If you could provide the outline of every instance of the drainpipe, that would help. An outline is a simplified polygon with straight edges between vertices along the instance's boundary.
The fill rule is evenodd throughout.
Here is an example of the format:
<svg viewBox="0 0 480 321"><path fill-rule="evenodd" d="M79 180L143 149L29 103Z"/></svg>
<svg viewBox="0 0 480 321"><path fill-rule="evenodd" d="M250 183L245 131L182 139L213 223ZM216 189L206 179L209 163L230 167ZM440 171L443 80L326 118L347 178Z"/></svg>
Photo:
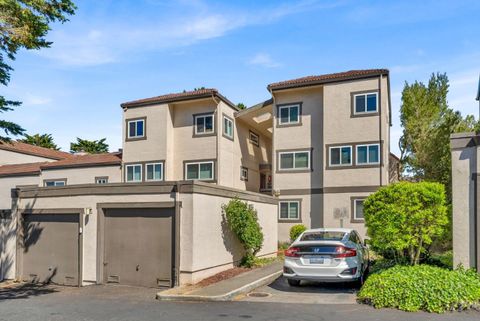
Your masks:
<svg viewBox="0 0 480 321"><path fill-rule="evenodd" d="M387 162L389 155L387 155L387 160L383 158L384 150L385 146L382 142L382 75L380 75L379 78L379 107L378 105L379 111L379 135L380 157L379 176L380 184L378 185L383 186L383 175L382 168Z"/></svg>
<svg viewBox="0 0 480 321"><path fill-rule="evenodd" d="M216 108L214 113L214 117L215 121L214 127L216 131L215 140L216 138L216 163L214 166L215 173L214 174L216 179L217 185L220 185L218 172L219 173L219 145L219 138L220 128L218 128L220 123L222 122L218 120L219 115L218 110L218 108L220 101L217 101L214 94L212 92L212 99L216 104Z"/></svg>
<svg viewBox="0 0 480 321"><path fill-rule="evenodd" d="M275 140L275 117L273 117L272 122L273 122L272 127L272 146L271 150L272 168L271 176L272 178L272 195L278 197L281 193L277 193L275 188L274 182L275 184L274 175L275 171L277 164L276 165L275 152L275 148L274 144ZM267 87L272 97L273 102L272 111L272 117L274 112L273 108L277 107L276 106L276 99L273 93L273 90ZM272 165L275 164L275 166Z"/></svg>

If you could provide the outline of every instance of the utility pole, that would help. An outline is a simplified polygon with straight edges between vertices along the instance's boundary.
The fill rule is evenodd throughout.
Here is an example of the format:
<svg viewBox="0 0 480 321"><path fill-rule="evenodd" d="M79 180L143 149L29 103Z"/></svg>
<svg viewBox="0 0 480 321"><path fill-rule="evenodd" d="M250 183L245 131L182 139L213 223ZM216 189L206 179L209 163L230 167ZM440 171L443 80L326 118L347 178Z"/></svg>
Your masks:
<svg viewBox="0 0 480 321"><path fill-rule="evenodd" d="M480 119L480 74L479 76L479 80L477 94L476 100L479 102L479 121Z"/></svg>

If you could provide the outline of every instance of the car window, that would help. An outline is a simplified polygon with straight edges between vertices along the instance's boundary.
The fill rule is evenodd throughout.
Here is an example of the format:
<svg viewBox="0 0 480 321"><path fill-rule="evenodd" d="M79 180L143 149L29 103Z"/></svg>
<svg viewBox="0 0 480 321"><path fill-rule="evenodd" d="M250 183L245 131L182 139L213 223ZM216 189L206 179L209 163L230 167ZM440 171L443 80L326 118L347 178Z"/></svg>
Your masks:
<svg viewBox="0 0 480 321"><path fill-rule="evenodd" d="M323 231L319 231L317 232L305 232L302 236L300 240L301 241L324 241L322 240L331 241L341 241L344 237L346 233L345 232Z"/></svg>

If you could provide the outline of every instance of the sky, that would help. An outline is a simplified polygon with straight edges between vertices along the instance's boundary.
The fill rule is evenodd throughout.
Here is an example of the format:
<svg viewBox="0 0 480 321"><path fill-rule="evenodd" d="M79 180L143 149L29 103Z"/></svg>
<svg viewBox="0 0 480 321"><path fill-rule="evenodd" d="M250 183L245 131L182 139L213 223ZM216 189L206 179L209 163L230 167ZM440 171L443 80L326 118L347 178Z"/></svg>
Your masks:
<svg viewBox="0 0 480 321"><path fill-rule="evenodd" d="M301 77L357 69L386 68L390 70L393 125L391 129L391 151L398 154L398 140L402 132L399 119L401 92L405 82L427 81L433 72L446 72L450 80L449 105L454 109L478 117L478 104L475 100L480 72L480 1L369 1L347 0L262 1L150 0L74 0L79 10L67 23L53 25L47 39L54 42L51 48L34 51L21 50L11 65L14 69L9 86L1 89L7 98L23 101L23 105L14 111L0 115L5 119L19 123L30 133L51 133L61 149L69 151L69 144L78 137L97 140L106 137L111 151L121 148L122 114L120 102L202 87L215 88L232 101L250 106L270 97L266 87L269 83Z"/></svg>

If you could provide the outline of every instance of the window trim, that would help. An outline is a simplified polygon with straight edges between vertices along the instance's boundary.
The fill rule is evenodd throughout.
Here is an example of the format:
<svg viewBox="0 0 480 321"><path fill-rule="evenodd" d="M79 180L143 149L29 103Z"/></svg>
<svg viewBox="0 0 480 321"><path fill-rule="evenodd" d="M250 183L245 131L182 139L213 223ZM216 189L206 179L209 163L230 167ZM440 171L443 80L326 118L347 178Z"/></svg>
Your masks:
<svg viewBox="0 0 480 321"><path fill-rule="evenodd" d="M260 135L250 130L249 133L249 142L254 145L258 147L260 147ZM251 139L252 135L256 136L257 138L257 142L255 142Z"/></svg>
<svg viewBox="0 0 480 321"><path fill-rule="evenodd" d="M356 215L356 202L359 201L363 201L369 196L352 196L350 197L351 201L351 209L350 222L353 223L364 223L366 219L362 218L357 218Z"/></svg>
<svg viewBox="0 0 480 321"><path fill-rule="evenodd" d="M303 102L293 102L291 103L277 104L276 126L277 128L282 127L301 126L302 124L302 108ZM298 107L298 121L296 122L284 122L286 123L281 122L280 112L282 108L289 108L291 107Z"/></svg>
<svg viewBox="0 0 480 321"><path fill-rule="evenodd" d="M331 167L351 167L354 163L353 157L354 158L353 152L354 150L354 145L348 144L344 145L330 146L328 148L328 166ZM332 149L342 149L346 147L348 147L350 150L350 163L333 164L331 163L332 159L331 155Z"/></svg>
<svg viewBox="0 0 480 321"><path fill-rule="evenodd" d="M164 181L164 162L158 161L156 162L146 162L144 172L145 170L145 181L151 182L152 181ZM161 177L160 179L148 179L148 174L147 167L150 165L161 165L161 169L160 173Z"/></svg>
<svg viewBox="0 0 480 321"><path fill-rule="evenodd" d="M312 156L313 148L309 148L311 149L302 149L282 150L278 150L277 153L277 173L283 173L288 172L290 173L309 172L313 171L312 163ZM306 153L304 152L308 153L308 166L304 168L282 168L281 165L281 155L286 154L293 154L294 156L294 167L295 165L295 154L300 153Z"/></svg>
<svg viewBox="0 0 480 321"><path fill-rule="evenodd" d="M278 211L277 216L278 222L283 223L295 223L302 222L302 199L283 199L278 201ZM281 203L289 203L287 204L294 203L298 203L298 217L296 218L281 218Z"/></svg>
<svg viewBox="0 0 480 321"><path fill-rule="evenodd" d="M248 168L244 166L241 166L240 169L240 180L243 181L248 181ZM246 175L243 175L243 171L246 171Z"/></svg>
<svg viewBox="0 0 480 321"><path fill-rule="evenodd" d="M217 174L216 169L217 171L216 160L212 159L207 159L209 160L191 160L185 161L183 162L184 168L184 180L187 181L195 181L195 180L207 182L215 182L216 180ZM203 163L211 163L212 165L212 175L213 177L209 179L199 179L201 178L195 179L187 179L187 165L197 164L198 165L202 164Z"/></svg>
<svg viewBox="0 0 480 321"><path fill-rule="evenodd" d="M370 144L361 144L355 145L356 153L355 165L359 166L378 165L380 164L381 154L381 148L380 143L372 143ZM367 147L367 162L365 163L359 163L358 158L359 153L358 152L358 148L361 147ZM377 146L378 148L378 161L376 162L370 162L369 157L370 159L369 148L371 146Z"/></svg>
<svg viewBox="0 0 480 321"><path fill-rule="evenodd" d="M210 111L212 112L209 112L193 114L193 133L192 137L202 137L215 136L216 134L216 130L217 126L216 121L216 114L214 111ZM211 132L198 133L196 124L197 118L204 118L212 116L212 125L213 127Z"/></svg>
<svg viewBox="0 0 480 321"><path fill-rule="evenodd" d="M95 180L95 184L104 185L104 184L108 184L109 182L108 183L109 177L107 176L96 176L94 182ZM104 183L98 183L98 180L102 180L103 179L107 181Z"/></svg>
<svg viewBox="0 0 480 321"><path fill-rule="evenodd" d="M143 164L141 163L130 163L124 165L125 171L124 175L125 179L125 183L139 183L144 181L143 178L144 177L143 172ZM128 181L127 174L128 176L128 167L134 167L136 166L140 166L140 180L136 180Z"/></svg>
<svg viewBox="0 0 480 321"><path fill-rule="evenodd" d="M377 89L373 89L371 90L359 91L350 93L351 97L351 118L358 117L378 116L380 112L379 111L381 107L380 104L381 100L380 99L380 91ZM356 112L356 104L355 97L361 95L365 95L365 103L366 103L366 96L369 94L376 94L376 111L372 111Z"/></svg>
<svg viewBox="0 0 480 321"><path fill-rule="evenodd" d="M147 117L139 117L135 118L130 118L125 120L126 131L125 136L125 140L126 142L131 141L146 140L147 138L147 133L146 135L147 127ZM132 122L137 122L139 121L143 121L143 136L130 136L129 129L129 124Z"/></svg>
<svg viewBox="0 0 480 321"><path fill-rule="evenodd" d="M370 168L376 168L384 166L383 154L383 150L384 140L377 140L375 141L350 142L327 144L325 146L325 150L324 152L326 156L325 167L326 170L340 170L347 169ZM374 145L379 144L379 163L363 164L357 164L356 146L365 145ZM343 147L352 145L352 164L348 165L330 165L331 160L330 157L330 148Z"/></svg>
<svg viewBox="0 0 480 321"><path fill-rule="evenodd" d="M59 178L57 179L44 179L43 182L43 187L60 187L67 186L67 178ZM49 182L54 182L54 186L47 186L47 183L51 183ZM63 185L55 185L56 182L62 182L65 184Z"/></svg>
<svg viewBox="0 0 480 321"><path fill-rule="evenodd" d="M235 126L233 118L232 118L227 115L223 113L222 116L222 136L232 141L234 141ZM226 119L231 122L232 126L232 136L230 136L227 134L225 132L226 127L225 126L225 119Z"/></svg>

